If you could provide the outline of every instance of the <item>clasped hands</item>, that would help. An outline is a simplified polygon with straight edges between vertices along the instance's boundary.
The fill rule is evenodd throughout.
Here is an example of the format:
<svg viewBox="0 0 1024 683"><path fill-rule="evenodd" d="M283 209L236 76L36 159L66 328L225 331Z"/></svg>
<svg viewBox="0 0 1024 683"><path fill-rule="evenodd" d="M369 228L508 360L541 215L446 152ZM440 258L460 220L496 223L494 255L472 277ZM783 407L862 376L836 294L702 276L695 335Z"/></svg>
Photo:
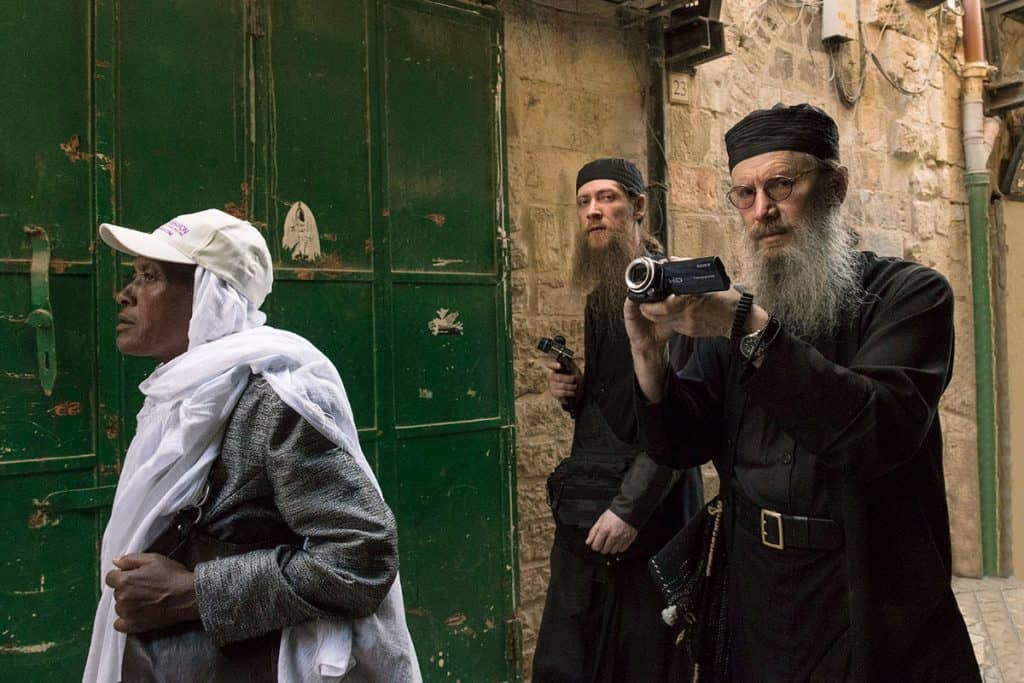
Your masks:
<svg viewBox="0 0 1024 683"><path fill-rule="evenodd" d="M148 631L187 621L200 619L194 583L194 574L182 564L163 555L152 553L126 554L113 559L116 568L107 573L104 583L113 589L117 618L114 623L114 629L124 633L135 633Z"/></svg>

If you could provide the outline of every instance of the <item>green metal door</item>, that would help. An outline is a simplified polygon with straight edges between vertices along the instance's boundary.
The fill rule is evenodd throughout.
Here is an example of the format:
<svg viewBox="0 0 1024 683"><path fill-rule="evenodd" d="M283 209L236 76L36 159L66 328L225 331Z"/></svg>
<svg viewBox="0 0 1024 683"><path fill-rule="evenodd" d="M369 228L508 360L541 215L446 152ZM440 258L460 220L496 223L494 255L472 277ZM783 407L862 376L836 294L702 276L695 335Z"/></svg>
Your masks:
<svg viewBox="0 0 1024 683"><path fill-rule="evenodd" d="M505 664L506 627L514 588L510 481L512 477L511 359L505 236L500 37L493 15L424 3L398 0L384 4L380 18L383 134L383 173L381 294L391 317L382 327L381 350L389 355L393 380L383 403L394 407L386 443L395 479L405 572L411 580L406 597L425 675L434 680L490 681L507 679L512 671Z"/></svg>
<svg viewBox="0 0 1024 683"><path fill-rule="evenodd" d="M0 306L0 545L0 679L15 681L69 681L81 675L98 589L96 580L99 530L98 508L110 500L110 490L95 487L112 473L96 379L98 364L93 317L96 274L91 243L94 217L90 190L94 166L88 151L91 146L90 4L85 0L39 3L26 0L7 4L0 16L0 89L5 95L0 111Z"/></svg>
<svg viewBox="0 0 1024 683"><path fill-rule="evenodd" d="M4 630L0 635L0 671L23 671L18 680L73 680L82 668L97 590L98 505L106 503L141 400L135 387L153 363L120 357L113 348L114 293L126 269L109 249L95 247L93 232L99 220L149 228L178 213L215 206L249 218L268 238L275 260L276 285L266 307L271 324L303 333L335 360L346 383L363 446L399 519L402 577L409 620L426 680L494 681L515 679L516 640L509 621L517 601L514 536L511 362L503 149L500 17L480 8L413 0L393 1L268 0L60 3L66 25L61 41L49 41L27 29L54 30L54 8L38 9L26 0L24 12L0 19L8 65L27 63L31 46L37 71L7 69L0 83L34 101L0 118L0 129L19 146L4 149L0 182L19 191L0 193L0 331L12 351L1 358L0 491L5 538L15 551L4 565ZM56 327L58 375L52 396L46 397L38 377L35 328L24 323L33 307L31 277L32 240L25 225L46 227L54 246L49 279ZM63 506L79 509L59 515L36 501L71 488ZM80 75L80 89L70 92L68 73ZM66 560L53 572L56 548Z"/></svg>

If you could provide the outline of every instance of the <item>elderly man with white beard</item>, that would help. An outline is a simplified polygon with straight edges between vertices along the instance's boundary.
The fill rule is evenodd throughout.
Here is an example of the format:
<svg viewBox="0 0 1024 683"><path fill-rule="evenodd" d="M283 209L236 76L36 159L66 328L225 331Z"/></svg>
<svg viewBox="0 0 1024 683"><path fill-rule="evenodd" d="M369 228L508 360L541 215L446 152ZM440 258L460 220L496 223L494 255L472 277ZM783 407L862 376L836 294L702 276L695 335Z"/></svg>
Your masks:
<svg viewBox="0 0 1024 683"><path fill-rule="evenodd" d="M854 250L855 236L841 221L840 208L848 187L848 170L839 164L838 127L824 111L809 105L779 106L749 114L725 134L732 184L727 197L738 210L747 260L746 287L710 294L672 297L656 303L625 302L624 315L636 372L639 440L651 458L663 465L689 468L712 459L719 473L725 513L727 665L724 677L736 681L980 681L968 633L950 587L951 548L944 483L938 402L953 373L953 295L945 278L925 266ZM697 338L695 353L680 373L666 368L665 341L672 332Z"/></svg>

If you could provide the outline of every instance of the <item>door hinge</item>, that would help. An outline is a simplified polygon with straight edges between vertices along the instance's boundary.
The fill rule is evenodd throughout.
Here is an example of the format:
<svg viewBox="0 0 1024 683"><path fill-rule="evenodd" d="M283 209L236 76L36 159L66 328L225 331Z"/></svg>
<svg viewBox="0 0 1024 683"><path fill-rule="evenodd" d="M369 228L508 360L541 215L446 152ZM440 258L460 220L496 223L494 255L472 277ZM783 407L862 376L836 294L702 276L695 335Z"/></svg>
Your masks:
<svg viewBox="0 0 1024 683"><path fill-rule="evenodd" d="M74 510L85 510L112 506L116 485L104 486L57 491L49 494L42 499L33 501L34 505L39 509L55 514L59 514Z"/></svg>
<svg viewBox="0 0 1024 683"><path fill-rule="evenodd" d="M521 667L523 659L523 630L522 621L518 615L505 620L505 654L506 660L514 664L518 669Z"/></svg>
<svg viewBox="0 0 1024 683"><path fill-rule="evenodd" d="M115 485L104 486L65 490L52 492L41 499L32 499L34 509L28 519L28 527L32 530L59 524L64 513L108 507L112 504L116 489Z"/></svg>

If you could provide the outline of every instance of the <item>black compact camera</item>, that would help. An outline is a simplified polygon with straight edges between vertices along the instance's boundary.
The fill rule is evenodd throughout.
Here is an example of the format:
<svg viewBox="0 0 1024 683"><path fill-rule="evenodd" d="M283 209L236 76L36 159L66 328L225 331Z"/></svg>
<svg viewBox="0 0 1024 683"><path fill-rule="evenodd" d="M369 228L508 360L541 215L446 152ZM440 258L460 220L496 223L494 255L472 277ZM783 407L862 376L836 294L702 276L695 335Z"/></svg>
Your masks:
<svg viewBox="0 0 1024 683"><path fill-rule="evenodd" d="M547 353L556 359L560 366L559 373L564 374L572 374L573 368L573 357L574 353L570 348L565 345L566 341L564 337L559 335L552 338L542 337L538 342L538 350ZM575 418L575 411L571 401L564 401L561 405L564 410L570 413L571 416Z"/></svg>
<svg viewBox="0 0 1024 683"><path fill-rule="evenodd" d="M634 260L626 267L625 278L628 297L634 301L644 303L660 301L672 294L699 294L727 290L732 284L720 257L714 256L675 261L662 258L641 257Z"/></svg>

